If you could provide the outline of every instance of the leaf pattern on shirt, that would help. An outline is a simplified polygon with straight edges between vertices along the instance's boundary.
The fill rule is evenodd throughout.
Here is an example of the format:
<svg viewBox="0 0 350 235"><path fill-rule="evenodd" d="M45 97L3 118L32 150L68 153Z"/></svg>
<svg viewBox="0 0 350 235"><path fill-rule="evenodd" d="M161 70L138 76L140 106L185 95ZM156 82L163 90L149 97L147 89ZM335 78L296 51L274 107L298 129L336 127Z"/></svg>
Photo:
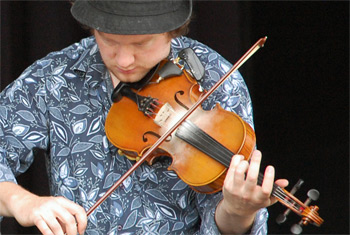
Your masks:
<svg viewBox="0 0 350 235"><path fill-rule="evenodd" d="M51 194L55 196L63 196L83 206L88 211L96 202L134 163L118 153L117 149L109 142L105 134L104 123L111 105L110 95L113 89L109 75L104 65L94 38L90 36L58 52L53 52L29 66L16 80L0 93L0 181L15 181L15 176L25 172L33 161L33 148L40 148L48 151L47 162ZM196 193L178 177L175 172L167 170L172 161L164 156L151 166L144 164L128 177L90 216L86 234L209 234L218 233L214 218L215 207L222 197L221 193L206 195ZM218 103L225 109L239 114L244 120L253 125L251 103L248 90L240 74L236 71L225 83L204 102L203 107L208 110ZM232 65L209 47L189 38L180 37L172 40L171 55L175 56L182 48L192 47L205 67L205 78L200 84L206 89L210 88ZM263 210L258 214L253 232L259 234L266 232L267 210Z"/></svg>

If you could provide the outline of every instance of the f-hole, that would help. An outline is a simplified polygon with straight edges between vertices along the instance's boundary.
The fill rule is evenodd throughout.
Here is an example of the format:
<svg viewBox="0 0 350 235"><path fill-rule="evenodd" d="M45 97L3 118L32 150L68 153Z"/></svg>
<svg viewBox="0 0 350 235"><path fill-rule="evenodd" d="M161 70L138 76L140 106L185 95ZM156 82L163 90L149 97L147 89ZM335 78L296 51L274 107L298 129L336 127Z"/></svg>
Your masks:
<svg viewBox="0 0 350 235"><path fill-rule="evenodd" d="M148 141L147 135L151 135L156 137L159 138L161 137L159 134L152 131L148 131L144 133L142 138L145 143ZM167 142L171 141L171 136L167 136L169 137L164 141Z"/></svg>
<svg viewBox="0 0 350 235"><path fill-rule="evenodd" d="M184 95L184 91L179 91L175 93L174 98L176 102L177 103L182 107L186 109L187 110L189 110L189 108L178 99L178 93L180 95Z"/></svg>

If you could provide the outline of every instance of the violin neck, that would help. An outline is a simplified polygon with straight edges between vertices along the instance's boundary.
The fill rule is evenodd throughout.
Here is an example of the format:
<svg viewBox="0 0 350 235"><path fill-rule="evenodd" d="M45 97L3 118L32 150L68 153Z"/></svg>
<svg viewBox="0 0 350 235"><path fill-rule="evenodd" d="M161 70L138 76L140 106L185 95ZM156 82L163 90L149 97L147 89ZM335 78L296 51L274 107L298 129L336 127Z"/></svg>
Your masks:
<svg viewBox="0 0 350 235"><path fill-rule="evenodd" d="M281 203L296 213L300 215L302 213L306 206L296 198L287 191L282 188L276 184L274 182L271 195L277 198L280 203ZM259 173L258 181L258 185L262 185L263 180L264 176L262 173Z"/></svg>
<svg viewBox="0 0 350 235"><path fill-rule="evenodd" d="M273 187L271 195L276 196L274 197L279 197L283 196L284 197L286 196L282 188L276 184L274 182ZM264 178L264 175L261 173L259 173L258 181L257 184L261 186Z"/></svg>

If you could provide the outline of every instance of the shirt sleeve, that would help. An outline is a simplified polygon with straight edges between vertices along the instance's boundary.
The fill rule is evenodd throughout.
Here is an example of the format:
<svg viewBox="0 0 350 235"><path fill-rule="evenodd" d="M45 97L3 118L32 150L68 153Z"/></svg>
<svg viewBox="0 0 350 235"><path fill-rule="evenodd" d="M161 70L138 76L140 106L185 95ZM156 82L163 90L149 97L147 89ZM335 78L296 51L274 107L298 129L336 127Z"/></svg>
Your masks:
<svg viewBox="0 0 350 235"><path fill-rule="evenodd" d="M17 183L15 177L27 170L34 160L34 152L36 148L46 149L49 138L47 124L47 118L45 117L46 109L45 95L46 93L45 80L41 74L45 73L42 68L41 64L50 62L49 61L38 61L28 68L13 82L4 89L0 94L0 182L8 181Z"/></svg>
<svg viewBox="0 0 350 235"><path fill-rule="evenodd" d="M197 194L197 201L200 214L202 220L200 230L200 235L205 235L220 234L220 233L215 221L215 214L216 208L219 203L222 199L222 193L218 193L214 195L207 194L209 195ZM267 234L267 225L268 213L266 208L264 208L259 210L256 216L253 224L250 230L250 234L259 235Z"/></svg>

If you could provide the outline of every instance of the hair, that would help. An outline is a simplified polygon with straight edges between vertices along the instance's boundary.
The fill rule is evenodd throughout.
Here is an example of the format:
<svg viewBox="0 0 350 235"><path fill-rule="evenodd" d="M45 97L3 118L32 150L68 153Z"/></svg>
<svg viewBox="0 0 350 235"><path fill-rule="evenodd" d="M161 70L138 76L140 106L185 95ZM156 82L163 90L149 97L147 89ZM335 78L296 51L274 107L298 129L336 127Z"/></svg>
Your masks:
<svg viewBox="0 0 350 235"><path fill-rule="evenodd" d="M189 30L189 26L191 19L191 18L189 19L181 26L176 29L172 30L173 31L168 32L171 38L175 38L180 36L184 36L184 35L188 34Z"/></svg>

